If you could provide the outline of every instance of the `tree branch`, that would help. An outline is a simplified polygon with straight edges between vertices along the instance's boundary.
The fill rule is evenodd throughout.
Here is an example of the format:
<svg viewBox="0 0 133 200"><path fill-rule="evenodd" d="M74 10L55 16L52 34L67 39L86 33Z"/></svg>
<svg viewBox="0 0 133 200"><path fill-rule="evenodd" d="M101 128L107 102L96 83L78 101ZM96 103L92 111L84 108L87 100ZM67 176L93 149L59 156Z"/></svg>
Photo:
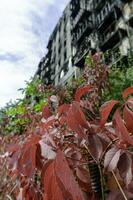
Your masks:
<svg viewBox="0 0 133 200"><path fill-rule="evenodd" d="M116 182L121 193L124 199L124 200L128 200L119 182L113 170L112 172L113 176Z"/></svg>

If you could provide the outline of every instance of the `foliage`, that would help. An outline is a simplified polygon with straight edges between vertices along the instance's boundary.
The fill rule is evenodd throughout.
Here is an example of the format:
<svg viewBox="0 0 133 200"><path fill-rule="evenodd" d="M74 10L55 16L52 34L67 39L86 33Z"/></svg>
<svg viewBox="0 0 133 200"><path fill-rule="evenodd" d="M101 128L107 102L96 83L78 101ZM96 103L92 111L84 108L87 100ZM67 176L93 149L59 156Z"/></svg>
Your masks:
<svg viewBox="0 0 133 200"><path fill-rule="evenodd" d="M105 89L103 95L103 100L106 101L113 98L114 99L121 99L121 95L122 91L128 87L132 86L133 84L133 55L128 55L128 57L125 57L119 61L120 62L114 64L110 67L109 74L109 88Z"/></svg>
<svg viewBox="0 0 133 200"><path fill-rule="evenodd" d="M44 86L42 82L40 82L42 81L36 78L32 78L30 82L26 82L26 88L24 89L20 89L24 95L23 102L23 104L27 106L28 105L30 105L31 109L36 112L40 112L41 111L43 106L47 104L47 102L46 98L51 95L53 94L53 88L50 86Z"/></svg>
<svg viewBox="0 0 133 200"><path fill-rule="evenodd" d="M65 102L64 100L64 103L70 103L72 101L77 88L78 88L84 85L85 83L86 85L86 81L83 76L83 73L81 73L81 74L78 78L70 80L70 81L67 85L65 89L65 93L66 91L64 98Z"/></svg>
<svg viewBox="0 0 133 200"><path fill-rule="evenodd" d="M99 113L99 117L94 120L87 120L84 111L86 109L86 100L82 100L82 96L91 92L93 86L86 85L76 91L74 99L72 103L68 104L59 105L55 114L51 114L51 104L45 106L42 113L41 123L38 123L37 133L34 129L32 134L22 140L19 137L16 142L8 147L10 175L15 182L16 179L16 184L11 196L17 199L42 199L46 200L69 199L73 200L98 199L110 199L115 200L119 195L119 199L132 199L133 197L132 189L133 185L132 169L132 150L133 140L132 136L133 126L133 98L128 96L133 93L133 87L126 89L123 93L123 99L124 103L122 107L119 106L119 101L113 100L107 102L101 106ZM110 114L115 105L116 106L113 116L112 122L107 123Z"/></svg>
<svg viewBox="0 0 133 200"><path fill-rule="evenodd" d="M91 96L91 100L90 101L94 103L93 109L95 108L97 111L99 108L99 107L101 104L103 97L105 89L109 90L108 89L109 68L107 65L103 64L102 57L103 56L99 53L97 53L91 57L89 56L86 57L86 61L84 73L84 78L86 79L86 83L90 84L94 87L95 91L96 92L93 92Z"/></svg>
<svg viewBox="0 0 133 200"><path fill-rule="evenodd" d="M21 135L6 136L6 140L4 143L5 137L1 136L0 163L7 163L8 171L8 177L6 169L4 173L6 177L2 185L0 185L0 191L7 187L1 195L1 199L37 200L62 200L66 199L73 200L85 200L89 199L94 200L114 200L118 199L123 200L128 200L133 199L133 134L133 87L126 88L122 94L122 102L114 99L106 102L98 109L102 97L101 93L107 86L108 68L104 71L97 55L91 58L91 63L96 66L94 73L90 75L91 71L87 65L84 73L79 82L72 86L65 89L57 88L43 86L42 92L47 103L42 106L41 111L37 112L33 109L36 104L32 104L32 100L29 100L30 96L29 94L27 104L25 99L25 109L21 108L17 110L8 108L8 116L15 112L15 116L24 115L31 121L25 126L26 128ZM0 168L3 172L4 165ZM5 117L5 121L10 119ZM35 98L38 103L36 96L35 92ZM3 112L1 116L6 113ZM27 98L27 94L24 96Z"/></svg>
<svg viewBox="0 0 133 200"><path fill-rule="evenodd" d="M10 102L6 107L1 109L0 114L0 130L1 134L7 135L8 134L22 134L32 123L32 115L35 115L36 112L39 118L40 113L42 109L47 103L47 97L53 94L54 92L54 88L50 86L44 86L41 82L41 81L37 79L34 79L29 82L27 82L27 85L25 89L21 89L24 96L24 98L14 103Z"/></svg>
<svg viewBox="0 0 133 200"><path fill-rule="evenodd" d="M101 55L96 53L93 57L87 56L86 61L85 68L83 74L77 79L73 79L67 86L63 88L59 87L55 88L52 86L44 86L41 81L35 78L31 79L31 81L26 83L26 88L21 90L24 96L24 98L15 103L9 102L5 108L0 110L0 132L5 135L10 134L22 134L32 123L32 115L38 115L38 118L40 118L40 114L43 107L45 105L48 103L48 97L52 95L58 94L59 102L61 104L66 103L70 103L73 99L73 95L78 87L80 87L86 84L91 84L95 88L95 92L94 92L89 96L90 100L90 104L89 107L93 107L93 112L95 109L95 115L98 111L100 105L106 101L113 99L121 99L121 94L124 89L132 85L133 85L133 74L132 69L133 61L132 56L128 56L127 61L123 60L119 63L114 65L110 68L105 65L101 62Z"/></svg>

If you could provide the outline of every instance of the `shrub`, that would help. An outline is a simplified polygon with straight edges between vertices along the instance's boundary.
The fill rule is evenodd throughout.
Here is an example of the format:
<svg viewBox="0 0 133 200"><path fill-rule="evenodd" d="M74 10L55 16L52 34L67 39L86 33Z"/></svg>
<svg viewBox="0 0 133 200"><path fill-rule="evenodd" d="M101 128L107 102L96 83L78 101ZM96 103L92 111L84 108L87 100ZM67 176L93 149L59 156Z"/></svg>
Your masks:
<svg viewBox="0 0 133 200"><path fill-rule="evenodd" d="M121 95L123 90L133 85L133 55L127 55L129 56L125 57L119 61L120 62L114 64L110 67L109 74L108 85L110 86L107 88L105 88L103 95L103 101L106 101L113 98L114 99L122 99Z"/></svg>
<svg viewBox="0 0 133 200"><path fill-rule="evenodd" d="M34 132L22 141L18 139L17 143L10 146L8 150L10 156L9 163L10 175L16 183L16 187L12 193L14 198L25 199L63 199L61 200L68 199L75 200L80 199L84 200L89 198L98 199L116 199L118 195L120 199L133 199L132 186L132 150L133 140L131 132L133 131L132 120L133 110L132 112L133 101L132 97L127 99L128 96L133 93L133 88L128 88L123 93L124 106L119 107L119 101L113 100L105 103L100 109L100 118L93 120L87 120L83 110L88 108L86 106L87 101L82 99L83 96L93 91L92 86L87 85L77 89L74 100L71 104L63 104L58 107L56 112L53 116L50 109L51 104L44 107L41 121L38 125L37 133ZM107 120L111 112L115 106L112 122L107 123Z"/></svg>
<svg viewBox="0 0 133 200"><path fill-rule="evenodd" d="M66 199L73 200L84 200L91 199L95 200L102 199L112 200L119 199L133 199L133 167L132 152L133 138L132 134L133 130L133 87L126 88L122 94L123 101L111 100L104 103L98 110L98 104L100 104L101 94L95 91L102 91L105 86L95 80L92 84L88 84L89 75L78 89L73 88L70 90L68 102L67 99L68 91L55 90L60 93L53 93L46 98L47 104L43 106L42 111L38 114L30 112L28 113L32 122L23 135L12 136L13 144L8 145L7 149L7 153L0 157L1 164L5 158L8 162L9 175L13 185L10 191L5 191L5 197L16 199L51 200L62 200ZM94 59L99 66L99 61ZM75 89L75 94L70 93ZM97 77L103 80L103 76ZM101 84L102 87L97 87ZM45 88L43 92L45 93Z"/></svg>

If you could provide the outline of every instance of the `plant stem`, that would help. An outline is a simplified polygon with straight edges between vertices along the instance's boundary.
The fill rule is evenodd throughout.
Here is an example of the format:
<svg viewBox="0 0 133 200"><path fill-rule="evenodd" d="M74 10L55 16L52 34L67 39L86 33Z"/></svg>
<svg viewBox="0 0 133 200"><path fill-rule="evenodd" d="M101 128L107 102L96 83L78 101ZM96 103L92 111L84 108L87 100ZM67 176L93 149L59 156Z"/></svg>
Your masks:
<svg viewBox="0 0 133 200"><path fill-rule="evenodd" d="M85 143L84 146L87 151L95 162L97 163L97 161L93 155L91 153L89 149Z"/></svg>
<svg viewBox="0 0 133 200"><path fill-rule="evenodd" d="M5 196L10 200L14 200L8 195Z"/></svg>
<svg viewBox="0 0 133 200"><path fill-rule="evenodd" d="M104 190L104 186L103 175L102 170L100 164L98 166L100 174L100 179L101 185L101 189L102 195L101 193L102 197L102 200L105 200Z"/></svg>
<svg viewBox="0 0 133 200"><path fill-rule="evenodd" d="M9 193L10 196L16 188L17 186L17 182L13 187Z"/></svg>
<svg viewBox="0 0 133 200"><path fill-rule="evenodd" d="M84 146L85 148L92 158L97 165L99 170L100 176L101 190L102 200L105 200L104 189L104 187L103 176L101 168L100 163L99 164L93 155L92 155L89 149L85 143Z"/></svg>
<svg viewBox="0 0 133 200"><path fill-rule="evenodd" d="M113 170L112 172L113 176L119 188L119 189L125 200L128 200L119 182Z"/></svg>

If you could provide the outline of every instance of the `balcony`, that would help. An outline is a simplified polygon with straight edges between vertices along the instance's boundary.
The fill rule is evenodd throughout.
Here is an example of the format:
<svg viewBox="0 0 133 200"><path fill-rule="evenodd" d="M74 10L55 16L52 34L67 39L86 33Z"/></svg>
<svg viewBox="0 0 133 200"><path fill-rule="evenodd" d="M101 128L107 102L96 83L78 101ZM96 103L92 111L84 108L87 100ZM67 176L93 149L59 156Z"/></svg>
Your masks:
<svg viewBox="0 0 133 200"><path fill-rule="evenodd" d="M118 20L122 14L120 9L117 5L113 4L112 5L110 4L106 4L101 11L98 16L96 20L96 25L99 30L101 30L101 32L107 28L109 24L111 24L114 20Z"/></svg>
<svg viewBox="0 0 133 200"><path fill-rule="evenodd" d="M84 10L80 10L78 14L73 21L73 25L72 23L73 29L74 29L82 17L84 12Z"/></svg>
<svg viewBox="0 0 133 200"><path fill-rule="evenodd" d="M73 36L73 43L74 45L78 43L79 44L81 43L83 39L91 33L93 29L93 25L92 21L89 20L89 17L88 19L86 18L87 19L82 22L78 23L78 25L74 28L73 33L74 31Z"/></svg>
<svg viewBox="0 0 133 200"><path fill-rule="evenodd" d="M101 49L104 53L107 50L112 48L117 44L126 36L127 36L127 31L123 29L118 27L116 29L116 22L115 22L109 26L107 30L106 28L106 31L102 34L101 35L99 39L100 42L99 43Z"/></svg>
<svg viewBox="0 0 133 200"><path fill-rule="evenodd" d="M79 11L80 9L80 0L71 0L70 4L71 10L71 17L74 19Z"/></svg>
<svg viewBox="0 0 133 200"><path fill-rule="evenodd" d="M87 23L89 24L87 25L83 28L81 26L81 28L76 36L73 41L74 44L78 43L79 44L80 44L84 37L90 34L92 30L92 26L91 23Z"/></svg>
<svg viewBox="0 0 133 200"><path fill-rule="evenodd" d="M111 66L119 68L117 67L122 67L124 66L120 64L122 63L126 63L124 64L127 65L128 61L127 57L131 55L129 50L129 52L127 52L127 55L125 55L121 54L121 53L118 46L113 49L111 49L105 52L107 53L104 54L104 58L103 58L106 65L110 65Z"/></svg>
<svg viewBox="0 0 133 200"><path fill-rule="evenodd" d="M131 27L133 28L133 14L130 14L128 22Z"/></svg>
<svg viewBox="0 0 133 200"><path fill-rule="evenodd" d="M89 17L91 13L92 12L90 12L86 10L81 9L76 17L73 21L73 29L74 31L77 27L79 23L83 23L85 20L85 19L89 18Z"/></svg>
<svg viewBox="0 0 133 200"><path fill-rule="evenodd" d="M84 59L85 55L86 55L91 47L90 40L90 39L86 37L82 43L79 47L77 52L74 58L74 63L75 65L80 67L84 66Z"/></svg>
<svg viewBox="0 0 133 200"><path fill-rule="evenodd" d="M106 0L95 0L94 3L94 7L96 10L100 10L103 6L105 4Z"/></svg>
<svg viewBox="0 0 133 200"><path fill-rule="evenodd" d="M103 58L105 63L108 65L112 64L120 60L121 58L121 56L120 51L118 47L115 47L117 48L107 50L105 53Z"/></svg>
<svg viewBox="0 0 133 200"><path fill-rule="evenodd" d="M93 8L93 4L88 0L72 0L70 4L71 8L71 14L72 20L76 18L80 13L80 12L84 11L82 12L86 11L90 13L92 12Z"/></svg>

